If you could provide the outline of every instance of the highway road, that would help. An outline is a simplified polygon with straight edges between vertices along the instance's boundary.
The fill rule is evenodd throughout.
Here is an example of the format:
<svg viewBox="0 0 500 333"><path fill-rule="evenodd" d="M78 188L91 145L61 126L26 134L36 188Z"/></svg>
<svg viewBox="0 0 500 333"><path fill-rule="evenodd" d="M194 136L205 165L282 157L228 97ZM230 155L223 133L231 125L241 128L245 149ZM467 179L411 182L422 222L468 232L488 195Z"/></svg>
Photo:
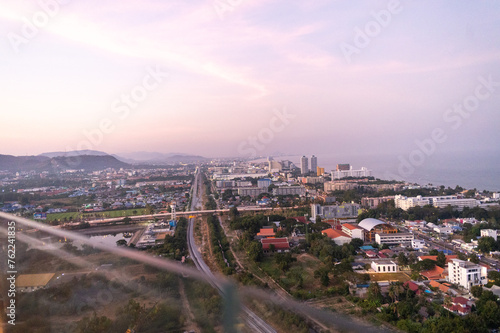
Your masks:
<svg viewBox="0 0 500 333"><path fill-rule="evenodd" d="M415 236L418 236L417 235L421 238L425 240L434 246L438 248L442 248L444 249L453 251L455 253L461 251L461 249L459 249L451 244L441 240L434 240L429 236L422 233L418 231L414 231ZM490 266L493 268L499 268L499 264L497 260L496 260L482 256L481 255L480 260L481 262Z"/></svg>
<svg viewBox="0 0 500 333"><path fill-rule="evenodd" d="M188 246L190 255L198 270L202 271L207 277L211 285L218 290L220 294L224 296L225 292L225 286L221 284L204 261L195 244L194 237L194 218L190 218L188 225ZM254 332L273 333L277 331L273 328L244 305L241 305L241 313L248 327ZM196 208L201 206L201 187L203 184L200 180L200 173L197 169L193 186L192 197L191 210L195 210Z"/></svg>

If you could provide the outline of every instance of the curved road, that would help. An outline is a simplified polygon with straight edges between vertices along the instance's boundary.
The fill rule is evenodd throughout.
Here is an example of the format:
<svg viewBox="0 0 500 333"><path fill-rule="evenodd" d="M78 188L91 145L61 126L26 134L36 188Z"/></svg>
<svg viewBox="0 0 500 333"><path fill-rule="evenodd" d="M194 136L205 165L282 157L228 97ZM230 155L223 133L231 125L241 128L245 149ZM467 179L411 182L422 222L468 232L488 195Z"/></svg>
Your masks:
<svg viewBox="0 0 500 333"><path fill-rule="evenodd" d="M195 244L193 227L194 223L194 218L190 218L188 225L188 240L187 238L189 252L198 270L202 271L206 275L212 286L218 290L221 295L224 295L224 287L217 279L206 264L203 259ZM277 333L273 328L244 305L242 305L241 308L243 316L248 327L252 329L253 332L273 333ZM195 181L193 185L192 202L191 207L192 211L201 206L201 200L200 196L202 184L200 180L200 173L198 168L195 175Z"/></svg>

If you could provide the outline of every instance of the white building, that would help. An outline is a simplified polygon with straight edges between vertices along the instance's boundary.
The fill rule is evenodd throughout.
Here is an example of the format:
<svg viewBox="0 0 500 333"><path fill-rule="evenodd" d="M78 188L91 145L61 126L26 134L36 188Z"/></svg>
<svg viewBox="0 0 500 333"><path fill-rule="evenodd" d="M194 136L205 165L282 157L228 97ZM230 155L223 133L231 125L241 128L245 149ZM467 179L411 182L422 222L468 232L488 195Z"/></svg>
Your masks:
<svg viewBox="0 0 500 333"><path fill-rule="evenodd" d="M453 234L453 229L449 227L436 227L432 230L435 231L435 232L440 234L444 234L448 235Z"/></svg>
<svg viewBox="0 0 500 333"><path fill-rule="evenodd" d="M311 168L309 169L313 172L316 172L317 170L317 157L314 155L312 155L311 158Z"/></svg>
<svg viewBox="0 0 500 333"><path fill-rule="evenodd" d="M376 234L375 235L375 239L376 243L380 245L385 244L406 244L410 245L414 239L414 235L411 233L378 233Z"/></svg>
<svg viewBox="0 0 500 333"><path fill-rule="evenodd" d="M372 175L372 170L367 169L366 167L362 167L358 170L354 170L351 165L350 170L340 170L332 171L331 176L332 174L332 179L338 179L350 177L358 177L356 178L363 177L371 177Z"/></svg>
<svg viewBox="0 0 500 333"><path fill-rule="evenodd" d="M457 208L460 210L466 207L474 207L478 206L478 202L476 199L468 198L460 198L457 196L452 195L448 196L444 196L424 197L420 196L412 197L408 197L401 195L396 195L394 199L396 208L400 208L404 210L408 210L410 208L418 206L432 205L438 208L444 208L449 205Z"/></svg>
<svg viewBox="0 0 500 333"><path fill-rule="evenodd" d="M308 163L308 158L306 156L302 156L300 160L301 170L301 174L305 175L309 172Z"/></svg>
<svg viewBox="0 0 500 333"><path fill-rule="evenodd" d="M472 286L479 285L483 285L487 283L487 268L483 266L467 261L456 259L452 259L448 265L448 281L455 284L459 285L469 290Z"/></svg>
<svg viewBox="0 0 500 333"><path fill-rule="evenodd" d="M408 198L408 197L400 195L396 195L394 199L396 208L400 208L406 211L410 208L417 206L422 206L429 205L430 203L429 199L421 196L413 197Z"/></svg>
<svg viewBox="0 0 500 333"><path fill-rule="evenodd" d="M371 267L374 271L378 273L391 272L397 272L398 270L398 265L394 262L392 261L383 260L379 261L372 261L371 266Z"/></svg>
<svg viewBox="0 0 500 333"><path fill-rule="evenodd" d="M336 230L329 228L331 229L326 229L322 231L322 234L326 235L333 241L338 245L341 246L344 244L346 244L350 243L352 239L346 234L340 231Z"/></svg>
<svg viewBox="0 0 500 333"><path fill-rule="evenodd" d="M411 243L413 245L411 245L414 250L419 250L424 248L425 246L425 241L423 240L417 239L413 239Z"/></svg>
<svg viewBox="0 0 500 333"><path fill-rule="evenodd" d="M491 237L495 239L495 241L497 241L498 233L498 231L493 229L483 229L479 232L481 232L481 237Z"/></svg>
<svg viewBox="0 0 500 333"><path fill-rule="evenodd" d="M342 225L342 232L343 232L348 235L352 238L358 238L364 241L364 229L355 225L349 223L345 223L343 224Z"/></svg>

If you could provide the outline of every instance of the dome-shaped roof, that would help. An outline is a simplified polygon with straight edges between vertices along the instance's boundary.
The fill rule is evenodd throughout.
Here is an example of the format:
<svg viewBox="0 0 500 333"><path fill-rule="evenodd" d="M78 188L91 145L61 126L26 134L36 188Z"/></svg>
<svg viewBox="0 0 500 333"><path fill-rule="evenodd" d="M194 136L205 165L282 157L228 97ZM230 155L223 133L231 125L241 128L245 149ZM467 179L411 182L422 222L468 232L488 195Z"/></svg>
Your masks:
<svg viewBox="0 0 500 333"><path fill-rule="evenodd" d="M369 231L375 227L376 226L382 224L386 224L386 223L380 220L373 218L365 218L367 219L363 219L358 225L358 226L363 228Z"/></svg>

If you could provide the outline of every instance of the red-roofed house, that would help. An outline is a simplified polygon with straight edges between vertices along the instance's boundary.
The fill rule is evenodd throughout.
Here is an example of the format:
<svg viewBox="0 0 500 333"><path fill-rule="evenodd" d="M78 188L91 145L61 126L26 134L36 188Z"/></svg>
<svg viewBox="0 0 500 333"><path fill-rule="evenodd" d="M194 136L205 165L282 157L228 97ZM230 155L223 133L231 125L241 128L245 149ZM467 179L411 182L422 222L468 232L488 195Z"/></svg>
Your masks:
<svg viewBox="0 0 500 333"><path fill-rule="evenodd" d="M470 313L471 312L471 308L469 300L468 300L463 297L455 297L454 299L453 297L451 304L449 305L444 305L444 308L451 312L456 313L460 315L465 315Z"/></svg>
<svg viewBox="0 0 500 333"><path fill-rule="evenodd" d="M290 247L289 243L288 238L284 237L282 238L267 238L261 239L261 242L264 253L268 253L272 252L270 248L274 247L274 252L282 253L283 252L288 252L290 251Z"/></svg>
<svg viewBox="0 0 500 333"><path fill-rule="evenodd" d="M322 234L325 234L331 239L338 245L342 245L350 242L351 238L346 234L344 232L332 229L326 229L322 231Z"/></svg>
<svg viewBox="0 0 500 333"><path fill-rule="evenodd" d="M366 256L369 258L373 258L377 257L377 253L373 251L369 250L365 250L367 251L364 251Z"/></svg>
<svg viewBox="0 0 500 333"><path fill-rule="evenodd" d="M258 234L257 232L257 237L264 238L274 237L275 235L274 229L272 228L262 228Z"/></svg>
<svg viewBox="0 0 500 333"><path fill-rule="evenodd" d="M343 225L342 223L342 228L341 230L350 237L353 238L358 238L362 240L364 240L364 230L356 225L355 225L348 223L344 223Z"/></svg>
<svg viewBox="0 0 500 333"><path fill-rule="evenodd" d="M297 216L299 217L291 217L291 219L295 219L297 222L307 224L311 223L311 221L307 220L306 217L302 216Z"/></svg>
<svg viewBox="0 0 500 333"><path fill-rule="evenodd" d="M434 280L431 280L429 285L432 287L439 289L441 292L446 293L450 292L450 288L449 287L442 284Z"/></svg>
<svg viewBox="0 0 500 333"><path fill-rule="evenodd" d="M437 261L437 256L427 255L429 256L420 256L418 257L419 261L424 261L422 260L429 259L435 261ZM446 262L444 263L448 264L452 259L457 259L457 255L446 255Z"/></svg>
<svg viewBox="0 0 500 333"><path fill-rule="evenodd" d="M444 273L444 268L442 268L436 265L433 269L426 271L421 272L420 275L421 275L429 280L438 280L444 278L443 271Z"/></svg>
<svg viewBox="0 0 500 333"><path fill-rule="evenodd" d="M402 285L406 287L407 287L418 295L422 294L424 291L418 287L420 286L418 285L412 281L407 281Z"/></svg>

